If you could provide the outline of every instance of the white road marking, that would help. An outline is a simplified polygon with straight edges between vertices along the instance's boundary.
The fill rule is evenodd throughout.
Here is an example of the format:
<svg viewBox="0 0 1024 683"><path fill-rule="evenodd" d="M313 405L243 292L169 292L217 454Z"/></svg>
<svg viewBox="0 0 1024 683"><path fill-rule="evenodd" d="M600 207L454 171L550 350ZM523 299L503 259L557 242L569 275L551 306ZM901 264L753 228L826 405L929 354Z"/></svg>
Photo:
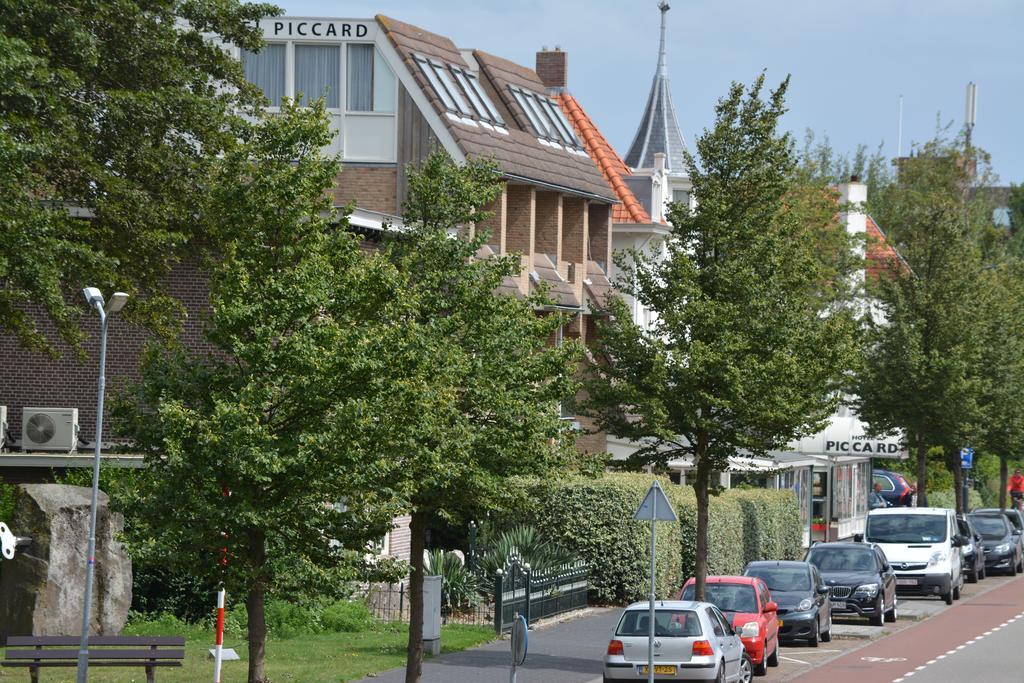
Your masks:
<svg viewBox="0 0 1024 683"><path fill-rule="evenodd" d="M782 659L792 662L807 665L810 663L798 659L787 657L788 656L779 655L779 658Z"/></svg>

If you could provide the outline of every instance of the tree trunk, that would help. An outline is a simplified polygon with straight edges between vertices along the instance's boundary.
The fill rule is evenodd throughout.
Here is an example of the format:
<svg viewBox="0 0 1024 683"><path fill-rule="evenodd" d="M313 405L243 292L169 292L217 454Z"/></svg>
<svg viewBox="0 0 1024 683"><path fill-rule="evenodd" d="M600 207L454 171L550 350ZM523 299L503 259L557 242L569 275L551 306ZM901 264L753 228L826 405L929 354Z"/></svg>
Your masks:
<svg viewBox="0 0 1024 683"><path fill-rule="evenodd" d="M411 515L410 526L410 552L411 568L409 590L410 616L408 649L407 647L406 683L420 683L423 652L423 587L426 520L425 512L417 511Z"/></svg>
<svg viewBox="0 0 1024 683"><path fill-rule="evenodd" d="M927 507L927 455L928 447L922 434L918 434L917 449L917 498L916 507Z"/></svg>
<svg viewBox="0 0 1024 683"><path fill-rule="evenodd" d="M954 480L955 498L955 511L967 513L967 501L963 496L964 472L959 465L959 453L954 449L947 449L947 462L952 470Z"/></svg>
<svg viewBox="0 0 1024 683"><path fill-rule="evenodd" d="M1000 455L1000 474L999 497L999 505L1001 510L1005 510L1007 506L1008 466L1007 457Z"/></svg>
<svg viewBox="0 0 1024 683"><path fill-rule="evenodd" d="M709 513L709 488L711 472L703 457L704 445L698 442L696 453L696 465L693 486L695 491L697 512L695 560L695 600L700 601L705 600L705 591L706 579L708 571L707 560Z"/></svg>
<svg viewBox="0 0 1024 683"><path fill-rule="evenodd" d="M261 575L265 560L265 540L262 532L254 531L249 534L250 560L256 570L257 577L246 597L246 606L248 621L247 631L248 635L248 683L265 683L265 646L267 632L265 614L265 587Z"/></svg>

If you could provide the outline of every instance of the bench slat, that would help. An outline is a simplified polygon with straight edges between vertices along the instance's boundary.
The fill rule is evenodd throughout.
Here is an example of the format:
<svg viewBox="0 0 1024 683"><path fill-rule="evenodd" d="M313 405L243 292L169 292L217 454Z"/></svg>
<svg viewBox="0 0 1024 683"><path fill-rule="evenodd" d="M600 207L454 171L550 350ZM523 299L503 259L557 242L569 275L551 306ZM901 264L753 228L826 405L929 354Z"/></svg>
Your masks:
<svg viewBox="0 0 1024 683"><path fill-rule="evenodd" d="M161 659L183 659L186 651L174 649L154 650L132 649L109 649L107 650L89 650L89 661L100 659L136 659L140 660ZM78 659L78 650L65 649L35 650L23 650L7 649L6 658L10 660L34 660Z"/></svg>
<svg viewBox="0 0 1024 683"><path fill-rule="evenodd" d="M88 642L90 646L148 646L153 645L162 646L185 646L185 638L178 636L90 636ZM78 646L81 639L77 636L12 636L7 638L7 646L29 647L42 646Z"/></svg>
<svg viewBox="0 0 1024 683"><path fill-rule="evenodd" d="M182 667L182 661L155 661L151 663L147 663L131 661L90 661L90 667ZM9 661L5 660L0 663L6 667L77 667L77 659L73 661L69 660L47 661L33 662L25 660Z"/></svg>

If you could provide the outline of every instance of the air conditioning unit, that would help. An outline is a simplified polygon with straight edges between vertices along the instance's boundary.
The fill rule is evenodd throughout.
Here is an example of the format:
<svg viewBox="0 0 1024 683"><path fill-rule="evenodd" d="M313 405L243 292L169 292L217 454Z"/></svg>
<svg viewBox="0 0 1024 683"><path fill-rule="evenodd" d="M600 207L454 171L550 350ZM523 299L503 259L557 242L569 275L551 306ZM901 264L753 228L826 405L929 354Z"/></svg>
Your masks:
<svg viewBox="0 0 1024 683"><path fill-rule="evenodd" d="M6 444L7 426L7 407L0 404L0 452L4 449Z"/></svg>
<svg viewBox="0 0 1024 683"><path fill-rule="evenodd" d="M48 451L71 452L76 451L78 438L78 410L74 408L44 408L24 407L22 419L22 450L27 452L32 451Z"/></svg>

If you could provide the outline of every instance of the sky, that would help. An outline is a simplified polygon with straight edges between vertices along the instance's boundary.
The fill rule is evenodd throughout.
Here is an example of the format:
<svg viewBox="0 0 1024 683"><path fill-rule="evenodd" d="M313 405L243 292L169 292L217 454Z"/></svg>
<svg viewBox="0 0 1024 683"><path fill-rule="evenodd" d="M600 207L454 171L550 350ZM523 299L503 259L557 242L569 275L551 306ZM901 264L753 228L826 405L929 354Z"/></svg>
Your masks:
<svg viewBox="0 0 1024 683"><path fill-rule="evenodd" d="M668 69L680 126L688 146L713 120L715 103L734 81L751 83L763 69L771 86L792 75L784 124L801 142L808 128L819 138L826 135L837 152L853 152L859 143L896 157L899 134L899 97L903 95L903 151L934 136L939 121L958 131L963 124L966 84L974 80L978 90L974 144L990 152L1000 184L1024 183L1024 0L672 0L668 20ZM656 67L660 17L656 0L333 0L276 0L287 15L369 19L378 12L448 37L460 48L479 48L532 68L537 50L557 46L568 53L568 87L620 155L625 155L637 127Z"/></svg>

